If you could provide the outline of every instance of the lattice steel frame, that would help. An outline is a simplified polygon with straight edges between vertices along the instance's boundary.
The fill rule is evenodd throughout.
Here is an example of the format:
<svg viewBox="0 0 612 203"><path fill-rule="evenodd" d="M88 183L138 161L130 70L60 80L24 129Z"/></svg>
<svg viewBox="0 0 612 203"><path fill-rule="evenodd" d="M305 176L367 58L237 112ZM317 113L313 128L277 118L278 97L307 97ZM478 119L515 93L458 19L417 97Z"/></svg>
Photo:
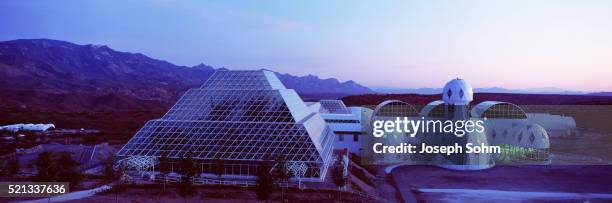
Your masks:
<svg viewBox="0 0 612 203"><path fill-rule="evenodd" d="M328 111L329 113L334 114L351 114L351 112L341 100L320 100L321 107Z"/></svg>
<svg viewBox="0 0 612 203"><path fill-rule="evenodd" d="M256 174L258 164L266 154L272 155L285 154L289 161L303 162L308 168L305 174L307 178L323 179L331 157L334 135L320 115L309 110L294 90L286 89L271 71L217 71L199 88L189 90L181 98L162 118L147 122L116 155L123 157L139 156L150 157L158 157L164 152L174 165L190 151L202 173L211 172L214 159L226 159L226 173L230 175L243 176L252 176Z"/></svg>

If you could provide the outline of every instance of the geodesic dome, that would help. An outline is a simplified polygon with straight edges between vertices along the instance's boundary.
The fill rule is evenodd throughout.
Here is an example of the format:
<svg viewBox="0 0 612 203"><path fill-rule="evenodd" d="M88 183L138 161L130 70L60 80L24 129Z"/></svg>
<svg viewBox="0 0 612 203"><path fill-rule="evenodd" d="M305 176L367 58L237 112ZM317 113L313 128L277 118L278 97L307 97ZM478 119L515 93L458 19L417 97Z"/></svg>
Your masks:
<svg viewBox="0 0 612 203"><path fill-rule="evenodd" d="M442 96L442 100L448 104L459 105L466 105L470 103L473 99L473 90L471 86L465 80L457 78L447 82L443 89Z"/></svg>

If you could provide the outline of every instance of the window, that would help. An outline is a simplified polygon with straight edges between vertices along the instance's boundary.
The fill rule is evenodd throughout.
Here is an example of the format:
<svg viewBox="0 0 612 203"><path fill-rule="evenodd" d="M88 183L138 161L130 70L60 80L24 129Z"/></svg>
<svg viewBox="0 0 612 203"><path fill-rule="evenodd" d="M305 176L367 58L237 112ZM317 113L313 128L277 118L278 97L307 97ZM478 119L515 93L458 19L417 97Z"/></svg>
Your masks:
<svg viewBox="0 0 612 203"><path fill-rule="evenodd" d="M354 142L358 142L359 140L359 134L353 134L353 140Z"/></svg>
<svg viewBox="0 0 612 203"><path fill-rule="evenodd" d="M344 135L343 134L339 134L338 137L339 137L339 141L344 141Z"/></svg>
<svg viewBox="0 0 612 203"><path fill-rule="evenodd" d="M360 123L360 120L353 120L337 119L325 119L326 122L335 123Z"/></svg>
<svg viewBox="0 0 612 203"><path fill-rule="evenodd" d="M345 105L341 100L320 100L320 105L330 113L335 114L351 114L351 112Z"/></svg>

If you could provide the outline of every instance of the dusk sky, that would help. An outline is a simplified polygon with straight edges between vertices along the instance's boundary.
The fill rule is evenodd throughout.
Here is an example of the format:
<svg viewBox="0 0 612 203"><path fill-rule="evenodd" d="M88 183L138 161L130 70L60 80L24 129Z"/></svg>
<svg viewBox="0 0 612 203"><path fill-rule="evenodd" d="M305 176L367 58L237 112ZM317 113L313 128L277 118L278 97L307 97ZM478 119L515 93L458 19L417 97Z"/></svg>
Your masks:
<svg viewBox="0 0 612 203"><path fill-rule="evenodd" d="M137 52L179 65L193 66L200 63L232 69L255 69L264 68L296 75L314 74L324 78L333 77L342 81L354 80L363 85L415 88L420 87L442 87L449 79L458 77L466 79L475 87L501 87L517 89L522 88L551 87L585 91L612 91L612 0L595 1L576 0L572 1L522 1L518 0L500 1L362 1L234 1L203 2L199 1L33 1L11 0L0 2L0 40L32 38L46 38L70 41L79 44L103 44L120 51Z"/></svg>

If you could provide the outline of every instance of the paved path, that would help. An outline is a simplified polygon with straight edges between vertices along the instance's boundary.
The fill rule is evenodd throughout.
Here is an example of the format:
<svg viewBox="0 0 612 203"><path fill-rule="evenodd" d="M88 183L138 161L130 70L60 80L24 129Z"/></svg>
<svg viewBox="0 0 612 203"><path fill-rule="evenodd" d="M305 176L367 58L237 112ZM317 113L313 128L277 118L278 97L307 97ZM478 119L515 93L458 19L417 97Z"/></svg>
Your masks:
<svg viewBox="0 0 612 203"><path fill-rule="evenodd" d="M404 166L393 168L391 174L401 195L407 202L411 202L409 197L414 196L418 199L435 202L455 199L461 199L465 201L477 200L481 202L504 201L565 201L580 201L595 199L612 202L612 198L609 198L612 193L612 166L559 166L555 165L537 166L524 166L497 166L491 169L474 171L456 171L430 166ZM513 196L524 199L513 199Z"/></svg>
<svg viewBox="0 0 612 203"><path fill-rule="evenodd" d="M56 202L60 202L72 200L76 200L92 196L98 193L111 189L111 186L107 185L104 185L97 188L92 189L73 192L66 194L62 195L54 196L50 198L45 198L36 200L24 201L19 202L21 203L37 203Z"/></svg>
<svg viewBox="0 0 612 203"><path fill-rule="evenodd" d="M608 201L612 201L612 194L604 193L580 193L558 192L537 192L515 191L494 190L484 189L435 189L423 188L417 190L425 196L431 197L429 199L438 202L460 202L464 201L475 202L509 201L515 202L520 201L531 201L535 202L540 201L569 201L573 200L578 201L586 201L594 199Z"/></svg>

